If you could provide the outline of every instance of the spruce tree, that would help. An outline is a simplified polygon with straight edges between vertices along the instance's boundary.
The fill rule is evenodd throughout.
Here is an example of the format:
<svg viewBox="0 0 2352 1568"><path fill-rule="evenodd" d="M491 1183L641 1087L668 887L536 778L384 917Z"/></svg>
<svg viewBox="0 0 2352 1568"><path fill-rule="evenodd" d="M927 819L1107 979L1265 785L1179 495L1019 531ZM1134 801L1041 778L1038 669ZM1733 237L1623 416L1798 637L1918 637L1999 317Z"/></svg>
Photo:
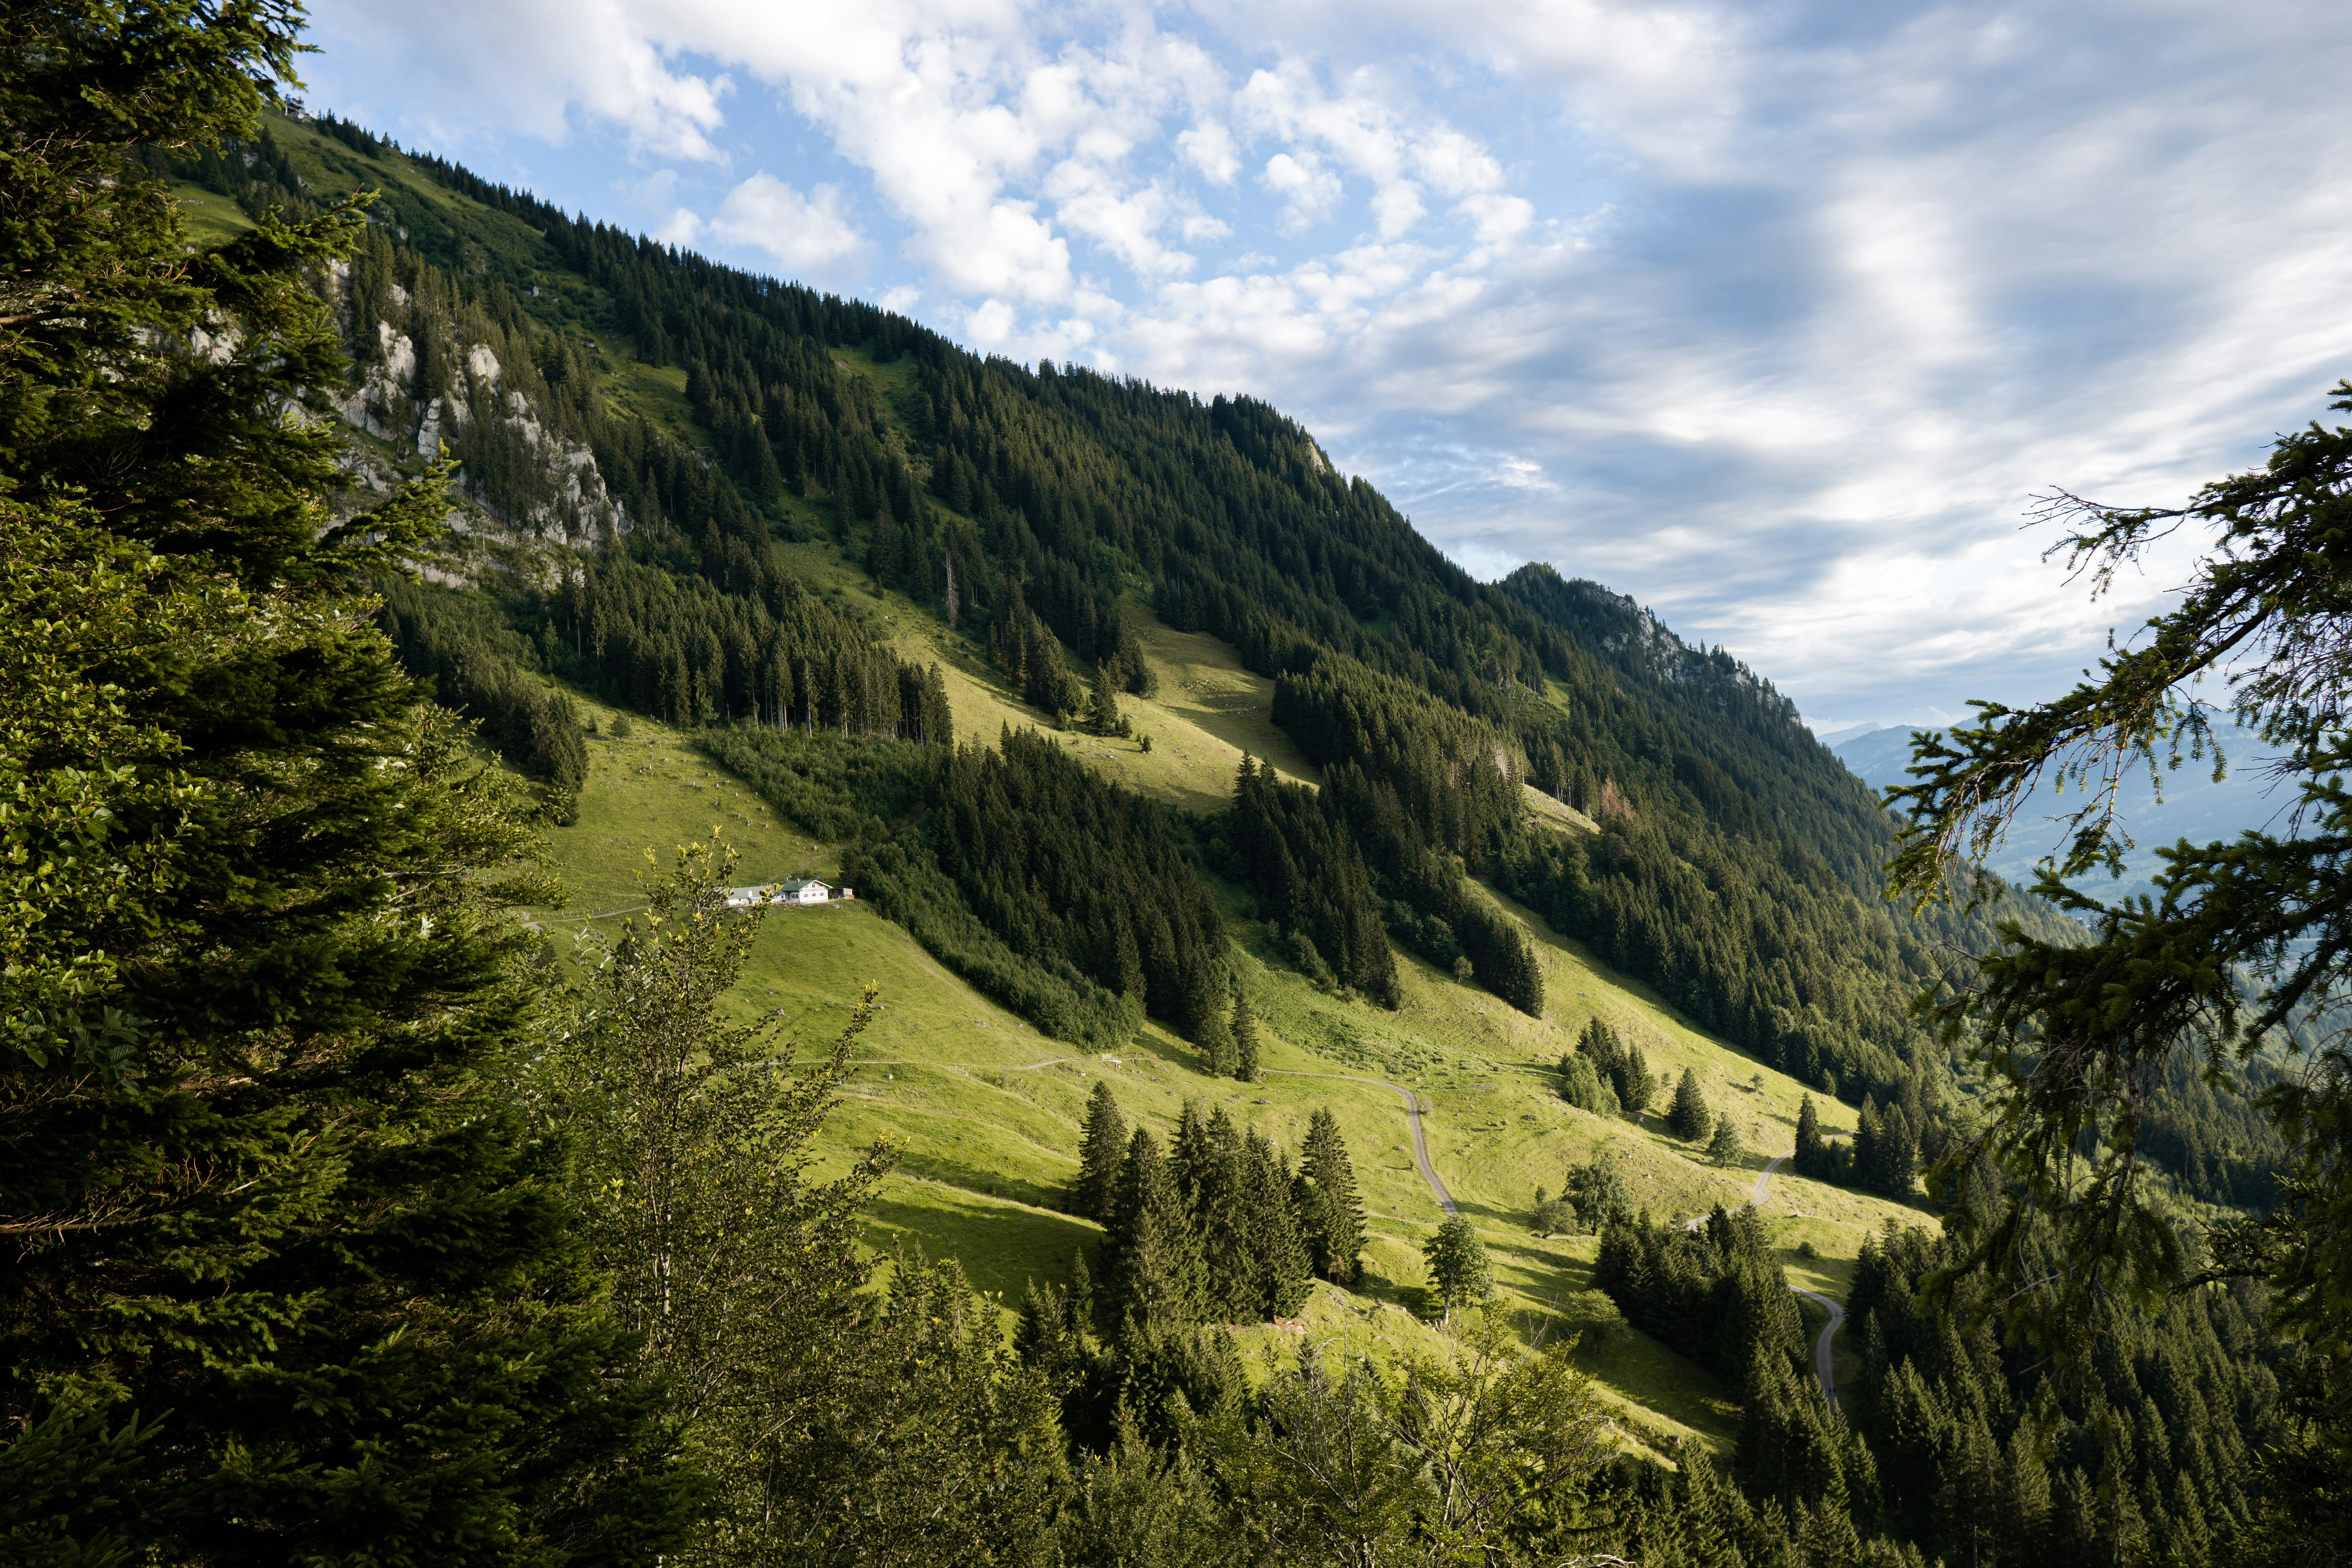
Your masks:
<svg viewBox="0 0 2352 1568"><path fill-rule="evenodd" d="M1130 1317L1139 1324L1197 1321L1207 1310L1209 1291L1201 1243L1175 1173L1149 1129L1136 1129L1121 1168L1116 1205L1106 1248L1109 1262L1111 1321Z"/></svg>
<svg viewBox="0 0 2352 1568"><path fill-rule="evenodd" d="M1081 1247L1073 1251L1070 1284L1066 1295L1072 1328L1077 1330L1089 1328L1095 1323L1097 1304L1092 1272L1087 1264L1085 1247Z"/></svg>
<svg viewBox="0 0 2352 1568"><path fill-rule="evenodd" d="M1727 1111L1716 1119L1714 1132L1706 1151L1707 1158L1716 1164L1727 1166L1740 1162L1746 1158L1746 1151L1731 1115Z"/></svg>
<svg viewBox="0 0 2352 1568"><path fill-rule="evenodd" d="M1857 1130L1852 1142L1852 1175L1860 1184L1877 1190L1882 1184L1881 1177L1885 1162L1884 1128L1873 1096L1866 1091L1857 1119Z"/></svg>
<svg viewBox="0 0 2352 1568"><path fill-rule="evenodd" d="M1829 1174L1825 1154L1825 1143L1821 1132L1818 1115L1812 1097L1808 1093L1801 1096L1796 1128L1792 1164L1799 1174L1819 1180L1827 1179Z"/></svg>
<svg viewBox="0 0 2352 1568"><path fill-rule="evenodd" d="M127 161L135 145L184 153L258 134L260 110L290 78L299 14L273 6L116 7L71 4L11 10L0 80L0 228L11 300L0 329L0 1098L10 1109L0 1159L9 1237L0 1257L0 1509L108 1465L101 1518L61 1503L11 1548L36 1556L205 1561L536 1559L587 1543L615 1557L668 1550L691 1492L572 1232L562 1134L529 1121L514 1079L546 1032L537 943L504 912L554 894L533 868L532 807L473 761L469 728L425 704L371 620L367 577L399 571L440 535L448 500L430 480L356 518L336 513L340 348L310 279L348 251L360 222L352 203L294 227L271 216L217 250L189 246L170 192Z"/></svg>
<svg viewBox="0 0 2352 1568"><path fill-rule="evenodd" d="M1082 1125L1078 1173L1072 1188L1072 1200L1077 1213L1107 1226L1114 1211L1120 1165L1126 1156L1129 1132L1108 1080L1097 1079L1091 1092Z"/></svg>
<svg viewBox="0 0 2352 1568"><path fill-rule="evenodd" d="M1087 716L1087 726L1097 735L1111 735L1118 732L1122 722L1108 661L1098 664L1092 684Z"/></svg>
<svg viewBox="0 0 2352 1568"><path fill-rule="evenodd" d="M1293 1201L1291 1175L1270 1142L1253 1128L1245 1137L1243 1159L1245 1202L1263 1293L1259 1305L1260 1315L1269 1318L1294 1316L1307 1300L1314 1272L1314 1262Z"/></svg>
<svg viewBox="0 0 2352 1568"><path fill-rule="evenodd" d="M1211 1300L1216 1318L1228 1322L1262 1321L1265 1262L1259 1247L1255 1219L1252 1213L1241 1137L1224 1110L1219 1106L1203 1123L1198 1174L1191 1181L1189 1193L1195 1226L1202 1239Z"/></svg>
<svg viewBox="0 0 2352 1568"><path fill-rule="evenodd" d="M1301 1224L1318 1273L1338 1283L1349 1283L1356 1278L1364 1238L1363 1214L1345 1143L1335 1119L1327 1108L1318 1107L1312 1114L1295 1184Z"/></svg>
<svg viewBox="0 0 2352 1568"><path fill-rule="evenodd" d="M1714 1123L1693 1069L1686 1068L1678 1083L1666 1120L1669 1130L1677 1137L1686 1142L1696 1142L1706 1137Z"/></svg>
<svg viewBox="0 0 2352 1568"><path fill-rule="evenodd" d="M1217 974L1204 955L1197 955L1182 974L1182 998L1181 1016L1189 1038L1202 1051L1210 1076L1229 1077L1235 1068L1234 1044L1218 993Z"/></svg>
<svg viewBox="0 0 2352 1568"><path fill-rule="evenodd" d="M1242 1082L1255 1082L1259 1075L1259 1044L1254 1013L1245 989L1237 986L1230 1026L1234 1046L1234 1077Z"/></svg>

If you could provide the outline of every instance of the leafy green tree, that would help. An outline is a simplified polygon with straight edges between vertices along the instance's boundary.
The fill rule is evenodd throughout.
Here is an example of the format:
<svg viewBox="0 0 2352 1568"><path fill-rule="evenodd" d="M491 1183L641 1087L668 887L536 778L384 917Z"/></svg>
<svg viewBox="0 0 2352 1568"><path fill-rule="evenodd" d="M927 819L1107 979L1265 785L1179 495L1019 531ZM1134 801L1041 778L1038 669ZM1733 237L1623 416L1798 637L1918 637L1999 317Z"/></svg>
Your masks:
<svg viewBox="0 0 2352 1568"><path fill-rule="evenodd" d="M1300 1223L1318 1273L1337 1283L1349 1283L1356 1278L1364 1239L1363 1215L1349 1155L1336 1120L1326 1107L1318 1107L1312 1114L1294 1188Z"/></svg>
<svg viewBox="0 0 2352 1568"><path fill-rule="evenodd" d="M1571 1208L1581 1229L1597 1235L1611 1225L1632 1221L1634 1212L1630 1187L1619 1163L1605 1159L1570 1166L1566 1173L1566 1184L1562 1195Z"/></svg>
<svg viewBox="0 0 2352 1568"><path fill-rule="evenodd" d="M1613 1101L1612 1108L1638 1117L1646 1113L1656 1089L1641 1048L1606 1022L1597 1017L1589 1020L1578 1038L1574 1057L1563 1057L1561 1072L1572 1088L1577 1080L1572 1061L1579 1057L1588 1062L1608 1092L1607 1101ZM1592 1092L1594 1105L1584 1107L1591 1110L1605 1102L1596 1088Z"/></svg>
<svg viewBox="0 0 2352 1568"><path fill-rule="evenodd" d="M10 258L0 309L0 1538L30 1556L123 1552L161 1560L642 1558L673 1542L694 1494L572 1235L563 1144L528 1123L511 1082L541 1036L536 946L504 910L557 896L532 867L532 812L471 760L467 727L422 703L370 621L364 583L429 547L447 507L436 479L354 518L335 512L339 348L310 279L348 248L358 221L350 205L295 227L268 214L229 246L191 252L170 193L131 160L133 147L189 151L254 135L299 47L291 6L19 7L0 23L0 245Z"/></svg>
<svg viewBox="0 0 2352 1568"><path fill-rule="evenodd" d="M1713 1116L1706 1102L1693 1069L1686 1068L1678 1082L1665 1120L1669 1130L1677 1137L1686 1142L1696 1142L1706 1137L1714 1123Z"/></svg>
<svg viewBox="0 0 2352 1568"><path fill-rule="evenodd" d="M1492 1292L1491 1260L1470 1222L1457 1215L1449 1216L1423 1246L1423 1258L1441 1305L1443 1319L1450 1322L1456 1307L1483 1303Z"/></svg>
<svg viewBox="0 0 2352 1568"><path fill-rule="evenodd" d="M1506 1325L1489 1320L1464 1335L1449 1357L1413 1357L1394 1375L1352 1358L1332 1368L1320 1347L1307 1345L1269 1380L1254 1410L1236 1407L1203 1424L1202 1442L1252 1544L1270 1561L1329 1563L1361 1568L1391 1563L1570 1562L1590 1532L1582 1504L1586 1489L1610 1455L1608 1418L1589 1382L1556 1347L1528 1355Z"/></svg>
<svg viewBox="0 0 2352 1568"><path fill-rule="evenodd" d="M1245 989L1237 985L1229 1029L1234 1042L1235 1056L1234 1077L1242 1082L1257 1082L1260 1069L1260 1047L1255 1016Z"/></svg>
<svg viewBox="0 0 2352 1568"><path fill-rule="evenodd" d="M867 1276L853 1239L856 1214L889 1163L879 1144L829 1183L810 1180L811 1140L835 1103L873 994L820 1059L803 1065L772 1016L733 1024L719 1014L767 911L726 907L724 879L733 858L713 843L682 847L674 868L647 888L648 905L598 957L566 1041L550 1058L547 1116L573 1131L590 1215L588 1235L620 1319L643 1338L646 1369L667 1390L670 1418L688 1426L715 1490L713 1529L721 1540L757 1539L775 1511L774 1458L815 1419L835 1415L845 1329L858 1318L854 1296Z"/></svg>
<svg viewBox="0 0 2352 1568"><path fill-rule="evenodd" d="M1576 1224L1575 1211L1564 1197L1550 1195L1545 1187L1539 1184L1536 1190L1535 1198L1529 1212L1529 1226L1537 1235L1548 1237L1566 1231Z"/></svg>
<svg viewBox="0 0 2352 1568"><path fill-rule="evenodd" d="M1125 1158L1129 1132L1108 1080L1097 1079L1090 1094L1082 1126L1078 1173L1071 1194L1077 1213L1107 1225L1114 1211L1120 1163Z"/></svg>
<svg viewBox="0 0 2352 1568"><path fill-rule="evenodd" d="M1563 1056L1560 1063L1561 1094L1571 1105L1597 1115L1614 1115L1619 1109L1619 1101L1613 1089L1591 1058L1580 1052L1571 1052Z"/></svg>

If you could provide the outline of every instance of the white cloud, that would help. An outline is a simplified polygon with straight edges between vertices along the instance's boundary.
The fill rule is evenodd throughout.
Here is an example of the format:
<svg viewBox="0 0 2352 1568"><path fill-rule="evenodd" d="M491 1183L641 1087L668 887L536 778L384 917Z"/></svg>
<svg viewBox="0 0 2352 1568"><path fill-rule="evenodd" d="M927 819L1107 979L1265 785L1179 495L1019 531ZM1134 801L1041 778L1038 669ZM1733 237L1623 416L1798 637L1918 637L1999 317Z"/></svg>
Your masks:
<svg viewBox="0 0 2352 1568"><path fill-rule="evenodd" d="M1328 221L1334 215L1343 192L1339 179L1323 168L1311 152L1297 156L1282 152L1268 158L1261 174L1262 184L1285 200L1285 230L1295 233Z"/></svg>
<svg viewBox="0 0 2352 1568"><path fill-rule="evenodd" d="M1201 122L1177 135L1173 143L1182 158L1217 185L1231 185L1237 175L1242 163L1233 137L1224 123L1213 120Z"/></svg>
<svg viewBox="0 0 2352 1568"><path fill-rule="evenodd" d="M817 184L806 197L791 185L762 172L751 175L730 191L709 223L709 232L725 242L761 249L792 272L818 271L832 268L856 255L865 245L864 236L841 208L842 194L835 184Z"/></svg>
<svg viewBox="0 0 2352 1568"><path fill-rule="evenodd" d="M876 287L986 351L1076 357L1203 391L1249 389L1312 422L1339 460L1386 488L1457 560L1500 566L1534 555L1638 595L1692 637L1728 644L1820 710L1894 720L2074 668L2128 603L2090 610L2015 529L2024 497L2055 481L2156 501L2257 458L2269 432L2319 413L2321 388L2352 366L2352 132L2336 107L2352 57L2352 10L2147 6L2118 0L1757 7L1727 0L1195 0L1184 8L1041 5L1033 0L881 0L822 12L719 0L519 0L499 6L321 0L316 68L412 115L404 137L436 141L495 175L593 131L650 169L625 196L667 238L755 249L791 269L864 263Z"/></svg>

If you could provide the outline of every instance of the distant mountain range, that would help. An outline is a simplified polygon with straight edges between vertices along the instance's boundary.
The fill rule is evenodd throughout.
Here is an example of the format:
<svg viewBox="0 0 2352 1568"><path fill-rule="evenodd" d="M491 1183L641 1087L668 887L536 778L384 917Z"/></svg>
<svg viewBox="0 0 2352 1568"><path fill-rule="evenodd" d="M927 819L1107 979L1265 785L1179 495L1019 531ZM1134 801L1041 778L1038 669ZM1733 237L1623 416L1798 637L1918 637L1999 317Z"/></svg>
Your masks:
<svg viewBox="0 0 2352 1568"><path fill-rule="evenodd" d="M2219 731L2230 769L2218 784L2210 776L2210 759L2186 762L2164 777L2161 800L2144 769L2124 782L2119 814L2136 846L2126 858L2127 872L2119 883L2098 876L2077 884L2103 900L2148 889L2158 864L2156 851L2183 839L2200 845L2284 822L2292 800L2291 789L2274 784L2263 764L2275 755L2252 732L2231 725ZM1850 771L1876 789L1906 783L1913 738L1921 728L1864 726L1832 731L1821 737ZM2009 841L1987 864L2011 882L2031 886L2037 860L2063 847L2063 818L2078 804L2075 796L2043 797L2021 816Z"/></svg>

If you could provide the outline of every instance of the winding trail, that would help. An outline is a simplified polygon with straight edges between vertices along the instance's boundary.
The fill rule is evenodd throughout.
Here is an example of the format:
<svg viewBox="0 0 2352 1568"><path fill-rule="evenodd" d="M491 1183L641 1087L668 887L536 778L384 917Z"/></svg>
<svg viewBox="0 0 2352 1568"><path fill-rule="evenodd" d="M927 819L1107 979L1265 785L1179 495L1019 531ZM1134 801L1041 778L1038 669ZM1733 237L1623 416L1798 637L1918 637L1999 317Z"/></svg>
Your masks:
<svg viewBox="0 0 2352 1568"><path fill-rule="evenodd" d="M1393 1083L1350 1075L1305 1072L1265 1068L1267 1076L1293 1076L1338 1079L1389 1089L1402 1098L1411 1127L1414 1156L1419 1171L1437 1203L1448 1216L1458 1216L1458 1207L1434 1169L1427 1147L1418 1096L1412 1092Z"/></svg>
<svg viewBox="0 0 2352 1568"><path fill-rule="evenodd" d="M1822 1306L1829 1312L1829 1323L1818 1337L1813 1350L1816 1371L1825 1398L1833 1409L1838 1405L1833 1370L1832 1342L1844 1324L1844 1310L1839 1303L1824 1295L1791 1285L1790 1290ZM1794 1157L1792 1152L1772 1157L1753 1183L1748 1207L1759 1207L1765 1200L1769 1181L1780 1166ZM1706 1216L1696 1216L1685 1223L1684 1228L1695 1233L1704 1227ZM1824 1137L1845 1137L1841 1133L1827 1133Z"/></svg>
<svg viewBox="0 0 2352 1568"><path fill-rule="evenodd" d="M1828 1296L1791 1286L1792 1291L1822 1306L1829 1312L1829 1323L1817 1338L1814 1352L1816 1370L1825 1398L1832 1409L1837 1408L1837 1396L1834 1384L1832 1356L1832 1340L1843 1326L1845 1314L1842 1306Z"/></svg>

